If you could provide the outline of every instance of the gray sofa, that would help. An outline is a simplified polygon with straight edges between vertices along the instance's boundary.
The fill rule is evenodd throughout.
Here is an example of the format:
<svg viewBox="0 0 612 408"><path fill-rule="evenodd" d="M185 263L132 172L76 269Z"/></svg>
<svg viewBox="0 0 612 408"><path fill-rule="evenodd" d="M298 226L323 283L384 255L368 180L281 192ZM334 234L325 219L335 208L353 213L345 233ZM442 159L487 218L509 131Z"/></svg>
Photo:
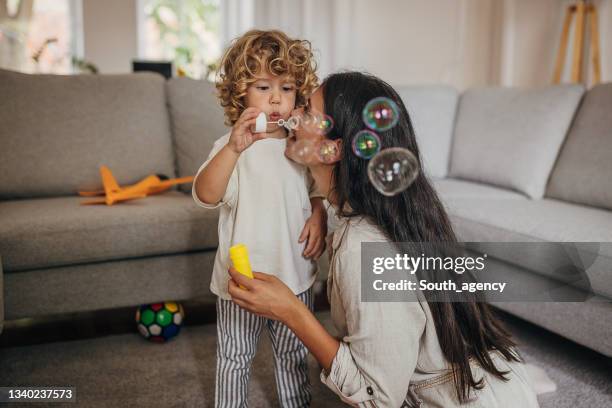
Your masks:
<svg viewBox="0 0 612 408"><path fill-rule="evenodd" d="M534 243L577 242L585 244L576 246L576 258L596 260L586 271L593 295L588 302L494 302L495 306L612 357L612 84L604 84L587 91L576 85L552 86L529 90L495 88L473 89L460 94L454 89L446 87L406 87L398 89L412 117L418 141L423 153L424 166L446 207L460 240L467 242L519 242ZM551 276L546 260L536 251L521 257L510 257L498 250L497 267L502 279L509 274L520 277L527 284L540 285ZM594 246L598 253L592 254Z"/></svg>
<svg viewBox="0 0 612 408"><path fill-rule="evenodd" d="M111 206L81 206L76 191L101 188L99 165L107 165L121 184L133 183L151 174L163 174L169 177L194 174L207 155L215 138L224 134L223 115L215 100L212 84L180 78L166 82L162 77L152 73L120 75L77 76L29 75L0 71L0 212L0 253L2 260L4 291L3 305L6 319L110 308L174 299L178 300L210 296L208 285L217 242L217 211L203 211L194 204L188 184L163 194Z"/></svg>
<svg viewBox="0 0 612 408"><path fill-rule="evenodd" d="M101 189L99 166L109 166L121 186L134 183L151 174L179 177L194 175L209 153L215 140L227 132L212 83L184 78L166 80L154 73L89 76L29 75L0 69L0 257L0 333L4 321L38 316L105 309L169 300L201 299L214 301L209 287L217 240L218 210L204 210L195 204L191 195L191 184L184 184L162 194L114 205L81 206L76 191ZM318 282L326 280L324 260Z"/></svg>
<svg viewBox="0 0 612 408"><path fill-rule="evenodd" d="M113 206L80 206L75 191L100 187L98 169L103 163L113 171L121 184L132 183L150 174L164 174L170 177L193 175L207 156L214 140L226 131L211 83L181 78L166 81L153 74L82 76L71 77L21 74L0 70L0 99L0 255L2 259L4 298L0 300L7 320L33 316L128 306L171 299L210 298L208 287L216 242L217 211L204 211L193 203L188 184L164 194ZM586 93L580 86L561 86L530 90L506 89L476 89L460 94L452 88L436 86L402 87L398 89L410 111L424 157L424 170L432 179L445 204L460 238L466 241L583 241L612 242L612 185L608 180L612 172L612 118L612 86L608 83ZM610 302L560 303L498 303L496 306L612 357L612 327L609 323L612 310ZM611 252L607 254L592 277L593 289L604 298L612 298ZM511 270L526 271L525 265L514 264ZM325 264L317 279L326 280ZM529 275L539 280L542 276L531 271Z"/></svg>

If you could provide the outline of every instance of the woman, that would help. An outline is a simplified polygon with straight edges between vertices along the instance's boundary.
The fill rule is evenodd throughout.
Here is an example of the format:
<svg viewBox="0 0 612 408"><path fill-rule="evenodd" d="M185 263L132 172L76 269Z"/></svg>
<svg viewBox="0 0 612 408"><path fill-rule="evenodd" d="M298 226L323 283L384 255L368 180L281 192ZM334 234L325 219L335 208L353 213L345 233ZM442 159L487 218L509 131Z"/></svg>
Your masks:
<svg viewBox="0 0 612 408"><path fill-rule="evenodd" d="M311 97L307 108L330 115L336 123L328 137L336 143L337 153L324 165L314 156L300 157L310 170L319 190L326 194L342 221L333 236L328 287L332 320L342 336L339 340L330 335L303 303L278 279L264 273L255 273L255 279L251 280L230 269L229 293L236 304L254 313L283 322L301 339L323 368L320 379L345 402L354 406L405 407L429 406L538 407L538 402L514 343L485 303L474 300L462 302L429 302L421 296L419 302L361 302L361 242L457 242L450 222L435 192L426 177L421 172L409 188L392 197L383 196L369 183L366 161L354 155L351 148L351 138L364 127L361 116L362 108L373 98L383 96L394 100L400 109L400 120L396 126L379 134L384 148L396 146L410 149L420 163L420 157L409 115L398 94L382 80L366 74L350 72L331 75ZM294 140L288 140L287 155L292 159L291 144L319 140L325 136L297 129ZM238 284L244 285L248 290L239 289Z"/></svg>

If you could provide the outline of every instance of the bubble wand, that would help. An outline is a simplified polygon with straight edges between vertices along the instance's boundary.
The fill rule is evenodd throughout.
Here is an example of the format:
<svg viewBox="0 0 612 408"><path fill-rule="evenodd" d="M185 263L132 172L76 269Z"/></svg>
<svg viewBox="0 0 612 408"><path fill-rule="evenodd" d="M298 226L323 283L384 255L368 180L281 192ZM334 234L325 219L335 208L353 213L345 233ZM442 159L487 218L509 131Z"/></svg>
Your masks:
<svg viewBox="0 0 612 408"><path fill-rule="evenodd" d="M268 121L265 113L261 112L256 118L255 131L256 133L260 133L265 132L267 128L267 124L275 124L281 127L284 127L289 130L295 130L299 125L299 118L294 116L293 116L286 120L281 118L277 121Z"/></svg>

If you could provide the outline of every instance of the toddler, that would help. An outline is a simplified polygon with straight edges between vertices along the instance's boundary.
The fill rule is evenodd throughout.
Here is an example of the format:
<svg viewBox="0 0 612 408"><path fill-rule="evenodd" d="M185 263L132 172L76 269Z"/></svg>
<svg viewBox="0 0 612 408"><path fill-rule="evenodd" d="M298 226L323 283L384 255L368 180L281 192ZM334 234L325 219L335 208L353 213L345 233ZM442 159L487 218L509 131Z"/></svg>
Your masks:
<svg viewBox="0 0 612 408"><path fill-rule="evenodd" d="M215 403L217 407L246 406L248 381L252 362L260 334L264 327L268 329L274 353L275 376L279 400L283 407L309 406L311 398L306 362L307 350L297 337L282 323L249 313L231 301L228 290L229 247L239 243L247 245L252 270L264 270L279 277L312 310L312 288L316 273L315 260L324 252L327 219L321 196L314 192L312 181L306 167L295 164L285 157L287 130L273 122L288 119L294 108L304 106L317 84L314 61L309 42L290 38L280 31L251 30L235 40L225 53L221 63L222 70L216 85L230 131L215 142L213 149L196 174L192 191L195 202L205 208L220 208L218 231L219 239L210 288L217 297L217 355ZM263 133L254 133L256 118L262 111L270 122Z"/></svg>

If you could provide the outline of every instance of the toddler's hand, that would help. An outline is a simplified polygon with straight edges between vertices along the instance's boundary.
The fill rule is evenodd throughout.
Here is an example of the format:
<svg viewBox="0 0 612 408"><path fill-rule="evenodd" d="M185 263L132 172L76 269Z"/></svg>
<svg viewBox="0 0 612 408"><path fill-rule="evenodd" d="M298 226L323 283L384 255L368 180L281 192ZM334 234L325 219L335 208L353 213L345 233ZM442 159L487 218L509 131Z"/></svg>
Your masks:
<svg viewBox="0 0 612 408"><path fill-rule="evenodd" d="M233 152L240 154L256 141L264 138L266 133L254 133L249 129L255 125L257 116L260 112L260 110L256 108L246 108L243 112L233 127L229 138L228 145Z"/></svg>
<svg viewBox="0 0 612 408"><path fill-rule="evenodd" d="M314 211L306 222L299 238L299 242L307 241L303 254L303 256L310 259L317 260L325 250L327 230L327 224L326 213L323 211Z"/></svg>

